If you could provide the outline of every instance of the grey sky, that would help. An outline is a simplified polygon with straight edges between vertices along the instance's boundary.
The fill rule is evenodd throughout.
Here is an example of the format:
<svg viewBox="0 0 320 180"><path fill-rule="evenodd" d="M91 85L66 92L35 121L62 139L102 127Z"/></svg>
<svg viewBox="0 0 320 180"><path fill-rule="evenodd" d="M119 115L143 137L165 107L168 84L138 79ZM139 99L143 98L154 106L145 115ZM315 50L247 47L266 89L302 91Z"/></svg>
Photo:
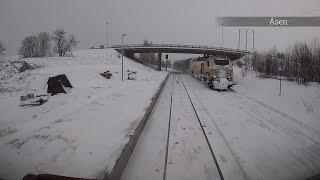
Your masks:
<svg viewBox="0 0 320 180"><path fill-rule="evenodd" d="M7 44L10 39L12 43L12 49L17 49L22 39L26 36L36 32L47 31L52 32L55 28L63 27L67 32L75 34L80 41L78 49L86 49L92 45L106 44L106 24L107 18L110 23L110 44L119 44L121 39L121 32L127 33L126 42L131 43L139 43L146 39L151 40L155 43L177 43L221 46L221 28L214 23L214 17L219 16L320 16L320 0L225 0L221 1L215 0L0 0L0 40ZM320 37L320 27L261 28L263 27L255 28L256 41L255 44L257 49L263 49L270 48L275 45L279 48L284 48L298 40L310 41L313 37ZM224 27L224 47L237 48L238 28L232 27ZM240 45L244 48L244 34Z"/></svg>

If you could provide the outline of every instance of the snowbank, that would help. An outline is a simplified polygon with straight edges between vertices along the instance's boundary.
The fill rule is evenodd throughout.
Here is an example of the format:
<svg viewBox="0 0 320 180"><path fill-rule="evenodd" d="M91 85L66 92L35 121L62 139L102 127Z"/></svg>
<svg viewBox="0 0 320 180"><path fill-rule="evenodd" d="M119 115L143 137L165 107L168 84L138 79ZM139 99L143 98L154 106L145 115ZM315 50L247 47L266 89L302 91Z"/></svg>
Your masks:
<svg viewBox="0 0 320 180"><path fill-rule="evenodd" d="M126 80L126 72L124 82L121 82L121 59L117 58L117 53L113 50L86 50L74 52L75 57L56 57L23 59L34 68L20 73L13 72L8 78L0 79L0 178L9 179L20 179L27 173L50 173L87 178L99 178L112 169L124 146L128 141L150 103L153 96L166 76L165 72L159 72L124 58L124 68L125 72L129 69L137 72L137 79L133 81ZM48 78L59 74L66 74L73 87L68 94L59 94L50 98L48 102L41 106L35 107L19 107L19 96L29 93L42 94L46 93ZM99 74L109 69L113 75L111 79L106 79ZM0 75L7 74L7 66L1 66ZM2 65L9 62L0 62Z"/></svg>

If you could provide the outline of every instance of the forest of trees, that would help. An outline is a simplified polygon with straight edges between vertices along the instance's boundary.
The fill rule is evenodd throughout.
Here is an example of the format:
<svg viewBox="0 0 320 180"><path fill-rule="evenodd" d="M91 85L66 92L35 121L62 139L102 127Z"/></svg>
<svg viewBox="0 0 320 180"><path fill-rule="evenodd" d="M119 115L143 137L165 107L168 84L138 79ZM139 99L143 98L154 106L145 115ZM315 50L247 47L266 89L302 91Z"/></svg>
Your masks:
<svg viewBox="0 0 320 180"><path fill-rule="evenodd" d="M41 32L36 35L29 36L25 37L23 41L19 50L19 54L22 55L23 58L42 57L50 56L52 53L51 44L51 40L55 41L54 42L54 45L53 52L58 54L59 56L63 56L70 55L78 43L74 35L70 35L67 39L66 32L62 29L58 29L54 31L52 35L49 34L51 33L45 32Z"/></svg>
<svg viewBox="0 0 320 180"><path fill-rule="evenodd" d="M289 80L296 81L299 83L305 84L309 82L320 82L320 43L319 39L315 39L310 43L300 42L296 42L293 47L289 48L284 52L280 52L275 48L272 49L266 52L254 52L254 53L251 59L250 65L254 71L259 72L262 76L267 77L272 77L281 75L285 77Z"/></svg>
<svg viewBox="0 0 320 180"><path fill-rule="evenodd" d="M5 46L2 42L1 40L0 42L0 56L4 55L4 51L6 50Z"/></svg>

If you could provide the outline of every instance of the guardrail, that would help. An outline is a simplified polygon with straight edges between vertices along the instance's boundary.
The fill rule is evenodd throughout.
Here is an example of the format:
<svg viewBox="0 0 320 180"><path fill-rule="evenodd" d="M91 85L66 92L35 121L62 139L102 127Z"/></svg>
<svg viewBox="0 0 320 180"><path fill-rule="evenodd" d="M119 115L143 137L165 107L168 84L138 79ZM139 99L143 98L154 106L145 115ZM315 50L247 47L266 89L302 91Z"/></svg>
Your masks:
<svg viewBox="0 0 320 180"><path fill-rule="evenodd" d="M126 49L129 48L182 48L199 49L213 50L222 51L229 51L238 53L242 53L246 54L250 53L250 51L244 50L234 49L230 48L216 47L212 46L194 45L189 45L171 44L153 44L149 45L141 44L126 44L122 46ZM120 45L114 45L110 47L113 48L121 48L123 47Z"/></svg>

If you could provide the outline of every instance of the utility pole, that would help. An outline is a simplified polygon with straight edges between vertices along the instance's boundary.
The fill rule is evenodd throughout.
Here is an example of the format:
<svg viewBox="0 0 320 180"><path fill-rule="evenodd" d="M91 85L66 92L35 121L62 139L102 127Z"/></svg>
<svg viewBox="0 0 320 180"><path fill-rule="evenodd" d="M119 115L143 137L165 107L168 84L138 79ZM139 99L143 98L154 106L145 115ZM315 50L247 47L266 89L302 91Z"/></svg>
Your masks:
<svg viewBox="0 0 320 180"><path fill-rule="evenodd" d="M246 28L245 33L246 31L245 36L246 39L245 44L245 48L247 52L247 34L248 30Z"/></svg>
<svg viewBox="0 0 320 180"><path fill-rule="evenodd" d="M127 35L123 33L122 32L122 63L121 61L122 67L122 83L123 81L123 74L124 76L123 69L123 58L124 50L123 49L124 49L123 45L124 37Z"/></svg>
<svg viewBox="0 0 320 180"><path fill-rule="evenodd" d="M223 40L224 42L223 35L224 35L223 32L223 23L222 26L222 39L221 37L222 40L222 49L224 45L223 44L224 44Z"/></svg>
<svg viewBox="0 0 320 180"><path fill-rule="evenodd" d="M240 30L239 28L238 39L238 51L240 48Z"/></svg>
<svg viewBox="0 0 320 180"><path fill-rule="evenodd" d="M109 34L108 29L109 23L107 19L107 39L106 48L109 48L109 44L108 40L109 42L108 35L109 37L108 32Z"/></svg>
<svg viewBox="0 0 320 180"><path fill-rule="evenodd" d="M9 61L11 61L11 52L10 48L11 44L10 45L10 40L9 40L8 44L9 48L8 46L9 54Z"/></svg>
<svg viewBox="0 0 320 180"><path fill-rule="evenodd" d="M248 48L248 32L252 32L252 50L254 50L255 44L255 37L254 39L255 34L253 29L239 29L238 40L238 49L240 49L240 45L241 37L240 39L241 35L241 31L245 31L245 49L247 52Z"/></svg>
<svg viewBox="0 0 320 180"><path fill-rule="evenodd" d="M254 41L254 29L252 30L253 36L253 52L254 50L254 44L255 46Z"/></svg>

